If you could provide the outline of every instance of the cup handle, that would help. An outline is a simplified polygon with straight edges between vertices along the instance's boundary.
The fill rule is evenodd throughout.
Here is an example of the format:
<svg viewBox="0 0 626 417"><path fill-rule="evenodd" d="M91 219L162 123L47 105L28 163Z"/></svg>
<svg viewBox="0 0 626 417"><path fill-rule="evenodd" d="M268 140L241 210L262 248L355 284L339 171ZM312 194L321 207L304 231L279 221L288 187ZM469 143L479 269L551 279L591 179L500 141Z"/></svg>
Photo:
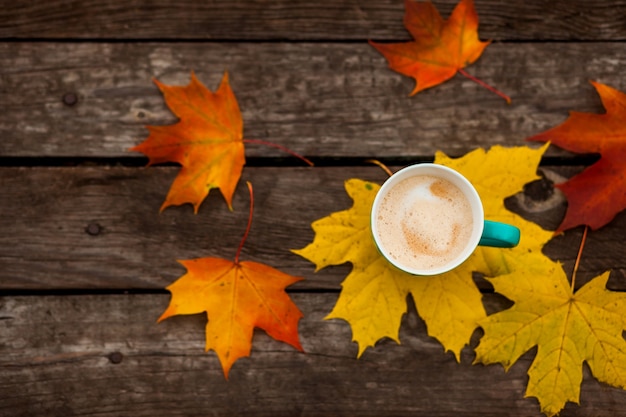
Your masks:
<svg viewBox="0 0 626 417"><path fill-rule="evenodd" d="M484 246L504 248L510 248L514 247L519 243L520 237L520 231L517 227L507 224L493 221L485 220L484 225L483 233L479 242L479 246Z"/></svg>

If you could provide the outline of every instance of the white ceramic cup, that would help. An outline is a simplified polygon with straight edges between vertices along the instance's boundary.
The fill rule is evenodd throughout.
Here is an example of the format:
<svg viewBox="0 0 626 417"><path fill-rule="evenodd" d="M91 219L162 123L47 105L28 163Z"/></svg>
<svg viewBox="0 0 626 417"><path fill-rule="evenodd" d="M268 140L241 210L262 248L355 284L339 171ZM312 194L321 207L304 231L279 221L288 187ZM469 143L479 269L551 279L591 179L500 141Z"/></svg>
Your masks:
<svg viewBox="0 0 626 417"><path fill-rule="evenodd" d="M488 221L484 219L483 205L475 188L466 178L456 171L443 165L424 163L409 166L400 170L387 179L375 197L371 212L371 228L374 241L380 252L388 261L396 267L408 273L415 275L435 275L447 272L461 265L474 251L478 245L507 248L516 246L520 238L520 230L514 226L498 222ZM440 178L449 181L457 187L467 199L471 208L472 224L471 234L467 242L458 255L444 264L433 267L418 267L405 264L391 256L388 248L386 248L380 237L380 229L377 220L381 204L384 198L392 188L402 181L410 177L425 175Z"/></svg>

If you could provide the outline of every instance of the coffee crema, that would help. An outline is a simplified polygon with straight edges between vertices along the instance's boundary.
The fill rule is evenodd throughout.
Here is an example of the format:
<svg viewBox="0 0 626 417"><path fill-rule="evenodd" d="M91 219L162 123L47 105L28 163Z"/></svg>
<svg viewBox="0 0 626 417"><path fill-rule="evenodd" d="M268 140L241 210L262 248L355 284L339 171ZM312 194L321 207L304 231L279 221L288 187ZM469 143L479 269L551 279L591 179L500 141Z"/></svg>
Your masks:
<svg viewBox="0 0 626 417"><path fill-rule="evenodd" d="M379 241L390 257L400 264L414 269L425 270L442 267L460 256L470 241L473 229L473 221L472 208L467 198L459 188L448 180L429 175L418 175L404 179L390 189L381 201L376 219Z"/></svg>

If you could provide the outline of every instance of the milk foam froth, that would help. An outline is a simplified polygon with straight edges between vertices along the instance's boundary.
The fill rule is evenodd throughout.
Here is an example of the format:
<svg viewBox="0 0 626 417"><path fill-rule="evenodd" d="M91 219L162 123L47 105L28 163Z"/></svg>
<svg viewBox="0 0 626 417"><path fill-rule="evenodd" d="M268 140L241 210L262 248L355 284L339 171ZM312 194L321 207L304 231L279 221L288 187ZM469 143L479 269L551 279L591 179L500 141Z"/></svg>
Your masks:
<svg viewBox="0 0 626 417"><path fill-rule="evenodd" d="M458 187L447 180L429 175L420 175L404 179L390 189L381 202L376 221L380 243L395 261L411 268L425 270L444 266L458 257L466 247L471 237L473 226L472 210L469 201Z"/></svg>

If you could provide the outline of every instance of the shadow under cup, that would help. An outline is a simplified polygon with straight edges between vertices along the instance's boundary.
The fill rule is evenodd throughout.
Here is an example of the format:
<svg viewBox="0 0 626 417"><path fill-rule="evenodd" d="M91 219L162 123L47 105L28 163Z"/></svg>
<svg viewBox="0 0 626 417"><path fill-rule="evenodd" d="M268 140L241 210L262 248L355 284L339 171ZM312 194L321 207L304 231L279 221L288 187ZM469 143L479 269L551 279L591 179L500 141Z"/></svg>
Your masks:
<svg viewBox="0 0 626 417"><path fill-rule="evenodd" d="M426 163L408 166L393 174L382 186L375 198L371 212L371 228L374 241L380 253L394 266L410 274L417 275L435 275L444 273L455 268L464 262L474 251L479 244L487 246L508 247L514 247L519 241L519 229L513 226L496 222L485 222L482 203L476 190L466 178L456 171L443 165ZM397 247L396 242L405 238L398 235L382 237L379 216L381 205L389 205L389 202L382 203L389 192L406 179L419 176L426 176L449 181L460 191L467 201L471 214L472 223L468 238L464 239L465 244L456 254L453 258L433 266L415 265L411 262L403 262L391 255L390 248L386 247L384 242L393 239L393 244ZM462 203L467 210L467 203ZM489 236L482 235L487 232ZM404 246L409 247L408 243Z"/></svg>

